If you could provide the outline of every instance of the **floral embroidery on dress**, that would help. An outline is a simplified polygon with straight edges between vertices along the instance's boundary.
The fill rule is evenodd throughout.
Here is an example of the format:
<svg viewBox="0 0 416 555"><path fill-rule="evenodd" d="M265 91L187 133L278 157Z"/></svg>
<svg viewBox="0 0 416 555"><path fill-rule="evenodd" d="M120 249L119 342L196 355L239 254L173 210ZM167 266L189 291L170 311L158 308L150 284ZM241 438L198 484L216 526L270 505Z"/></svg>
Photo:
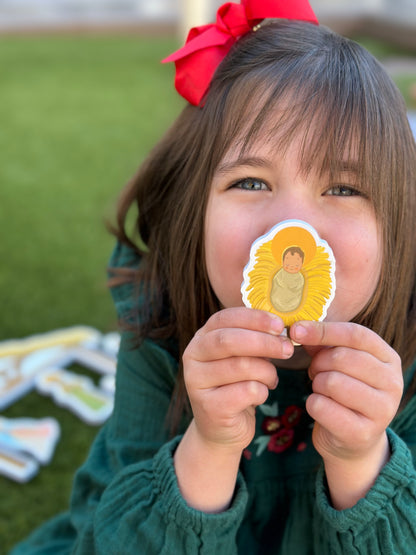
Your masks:
<svg viewBox="0 0 416 555"><path fill-rule="evenodd" d="M292 447L296 448L298 452L304 451L307 447L306 439L310 434L310 429L313 425L303 408L293 405L288 406L281 415L279 412L279 407L277 401L271 405L263 404L257 408L263 415L263 420L261 424L261 429L262 433L252 443L257 447L255 455L260 456L265 450L279 454ZM243 453L246 459L250 460L253 454L248 448Z"/></svg>

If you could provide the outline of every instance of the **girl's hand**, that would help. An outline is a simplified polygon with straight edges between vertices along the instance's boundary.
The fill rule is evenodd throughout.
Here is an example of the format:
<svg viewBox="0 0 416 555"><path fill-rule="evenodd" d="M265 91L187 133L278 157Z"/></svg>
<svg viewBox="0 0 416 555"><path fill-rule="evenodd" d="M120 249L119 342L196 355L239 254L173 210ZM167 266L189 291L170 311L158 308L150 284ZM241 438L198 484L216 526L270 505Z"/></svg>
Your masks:
<svg viewBox="0 0 416 555"><path fill-rule="evenodd" d="M403 391L403 381L400 357L377 334L362 326L352 323L312 322L300 322L293 325L290 332L291 338L302 344L312 357L309 373L312 383L313 392L308 399L306 406L308 412L315 421L313 433L314 446L324 459L326 474L333 504L338 509L349 508L368 492L390 455L386 429L396 414Z"/></svg>
<svg viewBox="0 0 416 555"><path fill-rule="evenodd" d="M268 396L269 390L276 388L278 380L276 370L270 359L287 359L294 353L291 341L280 335L284 328L282 320L276 316L263 311L244 308L223 309L212 316L196 334L185 351L183 358L184 378L193 412L195 425L202 439L219 447L240 452L252 441L255 429L255 407L265 402Z"/></svg>
<svg viewBox="0 0 416 555"><path fill-rule="evenodd" d="M192 339L183 355L184 377L193 412L194 418L177 448L174 458L176 475L181 493L190 506L206 512L218 512L227 508L233 497L242 450L252 441L255 430L255 407L267 399L269 391L277 386L277 371L269 359L288 358L293 354L293 346L290 340L280 336L284 326L280 319L266 312L241 307L223 310L213 315Z"/></svg>

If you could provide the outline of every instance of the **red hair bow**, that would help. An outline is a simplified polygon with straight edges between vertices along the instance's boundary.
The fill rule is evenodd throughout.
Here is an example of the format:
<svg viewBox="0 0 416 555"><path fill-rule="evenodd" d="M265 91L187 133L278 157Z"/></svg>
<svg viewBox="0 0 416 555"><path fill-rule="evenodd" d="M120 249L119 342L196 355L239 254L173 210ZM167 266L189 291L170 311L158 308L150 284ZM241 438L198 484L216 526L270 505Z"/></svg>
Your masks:
<svg viewBox="0 0 416 555"><path fill-rule="evenodd" d="M241 0L241 4L227 2L218 9L216 23L201 26L192 28L188 35L185 46L170 55L162 62L175 62L176 69L175 86L178 92L193 105L199 105L205 93L218 66L237 40L266 18L278 18L307 21L318 24L317 19L307 0Z"/></svg>

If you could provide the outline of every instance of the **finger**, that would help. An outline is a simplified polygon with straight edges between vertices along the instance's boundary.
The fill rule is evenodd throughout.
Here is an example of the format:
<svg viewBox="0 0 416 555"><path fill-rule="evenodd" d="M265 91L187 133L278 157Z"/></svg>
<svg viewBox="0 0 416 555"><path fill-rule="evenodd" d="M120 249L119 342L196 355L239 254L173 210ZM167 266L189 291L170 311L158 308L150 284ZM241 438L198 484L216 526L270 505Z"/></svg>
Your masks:
<svg viewBox="0 0 416 555"><path fill-rule="evenodd" d="M195 360L202 362L212 361L236 356L245 357L257 357L281 359L286 359L292 356L294 350L292 342L285 337L262 332L235 328L222 328L218 329L214 329L205 334L200 334L195 336L186 353L184 360L189 356Z"/></svg>
<svg viewBox="0 0 416 555"><path fill-rule="evenodd" d="M309 370L309 376L313 381L319 373L324 372L336 371L344 373L351 377L364 382L375 389L382 390L395 390L396 386L401 392L402 384L402 376L401 372L394 372L389 364L382 363L372 355L366 352L346 347L335 347L323 349L316 354L312 360Z"/></svg>
<svg viewBox="0 0 416 555"><path fill-rule="evenodd" d="M210 317L204 326L201 331L207 332L215 329L230 328L237 328L260 331L276 335L280 335L283 331L285 326L282 319L276 315L265 311L243 307L236 307L218 311Z"/></svg>
<svg viewBox="0 0 416 555"><path fill-rule="evenodd" d="M188 390L195 389L208 389L245 381L257 381L263 384L269 389L274 389L277 385L278 380L275 366L269 361L263 358L245 357L233 357L221 360L217 360L210 362L209 371L207 371L201 366L201 371L198 371L194 366L191 371L186 374L185 378Z"/></svg>
<svg viewBox="0 0 416 555"><path fill-rule="evenodd" d="M360 414L375 422L379 422L382 430L389 424L397 409L397 400L381 391L367 385L361 381L350 377L343 373L331 371L321 373L317 375L312 384L312 388L313 392L331 399L340 405L350 410Z"/></svg>
<svg viewBox="0 0 416 555"><path fill-rule="evenodd" d="M241 413L250 407L254 407L265 403L269 395L269 389L262 382L254 381L248 381L225 385L214 390L202 400L202 407L205 408L205 411L215 415L222 415L223 418L232 418Z"/></svg>
<svg viewBox="0 0 416 555"><path fill-rule="evenodd" d="M339 445L353 445L358 447L361 442L368 441L371 433L372 422L368 418L341 405L332 399L323 395L312 393L308 398L306 402L306 410L313 420L314 420L332 436L332 444L335 438Z"/></svg>
<svg viewBox="0 0 416 555"><path fill-rule="evenodd" d="M396 354L375 332L361 325L349 322L325 322L303 321L294 324L290 330L290 337L295 341L305 345L318 346L341 346L350 347L361 351L365 351L371 354L381 361L387 363L391 362Z"/></svg>

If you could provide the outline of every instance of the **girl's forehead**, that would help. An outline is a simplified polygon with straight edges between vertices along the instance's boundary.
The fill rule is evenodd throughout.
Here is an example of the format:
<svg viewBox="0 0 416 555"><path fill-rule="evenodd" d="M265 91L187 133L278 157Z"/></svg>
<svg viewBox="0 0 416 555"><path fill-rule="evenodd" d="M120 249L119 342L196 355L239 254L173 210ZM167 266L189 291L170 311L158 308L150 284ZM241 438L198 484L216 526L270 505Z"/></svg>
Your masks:
<svg viewBox="0 0 416 555"><path fill-rule="evenodd" d="M271 165L278 160L288 155L288 151L292 156L296 146L296 142L286 146L284 150L280 149L270 137L266 135L260 135L248 142L243 139L234 142L231 146L225 153L220 162L219 169L227 168L239 165Z"/></svg>
<svg viewBox="0 0 416 555"><path fill-rule="evenodd" d="M315 143L315 134L311 133L310 128L305 126L289 137L284 132L269 127L247 141L247 137L241 137L233 143L223 156L215 171L215 175L226 174L241 167L274 171L288 162L301 176L314 175L324 179L342 175L353 181L359 181L360 164L358 158L358 141L351 140L346 142L346 146L340 150L334 149L326 150Z"/></svg>
<svg viewBox="0 0 416 555"><path fill-rule="evenodd" d="M303 141L303 138L307 132L307 125L296 126L296 132L290 131L290 123L284 115L282 110L274 110L265 117L260 114L255 112L251 112L242 126L237 129L228 149L227 148L221 161L226 163L244 158L255 158L260 156L270 158L278 156L283 156L288 149L292 150Z"/></svg>
<svg viewBox="0 0 416 555"><path fill-rule="evenodd" d="M288 156L299 166L301 172L307 174L311 172L324 175L360 165L362 128L364 124L353 117L341 116L338 105L337 110L316 100L307 102L303 95L292 89L277 93L269 87L259 92L258 96L250 96L243 108L231 102L229 106L230 112L224 114L221 151L218 156L217 168L246 159L259 157L276 161Z"/></svg>
<svg viewBox="0 0 416 555"><path fill-rule="evenodd" d="M253 161L269 163L285 158L290 158L301 165L303 157L314 144L313 134L311 131L311 126L303 126L295 130L285 128L285 125L276 124L272 121L268 121L259 129L254 131L248 126L235 138L220 160L219 167L242 163Z"/></svg>

